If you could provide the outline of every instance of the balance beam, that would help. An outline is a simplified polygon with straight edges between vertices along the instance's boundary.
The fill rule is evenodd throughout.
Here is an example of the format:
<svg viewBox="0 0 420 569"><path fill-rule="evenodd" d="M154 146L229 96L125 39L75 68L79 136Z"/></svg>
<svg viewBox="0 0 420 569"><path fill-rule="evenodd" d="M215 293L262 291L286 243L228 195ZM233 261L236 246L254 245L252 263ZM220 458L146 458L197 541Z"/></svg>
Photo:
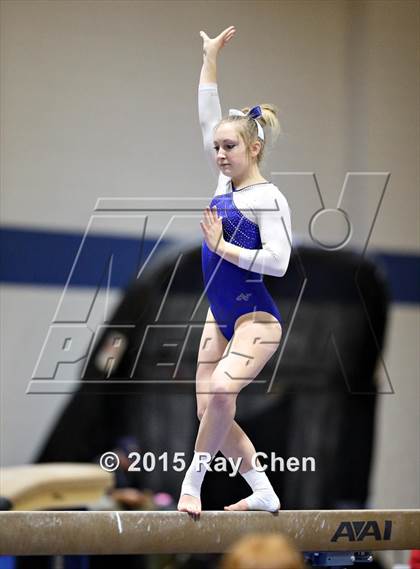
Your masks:
<svg viewBox="0 0 420 569"><path fill-rule="evenodd" d="M420 547L420 510L329 510L281 511L275 515L265 512L239 512L205 511L197 521L188 514L175 511L155 512L96 512L90 511L0 512L0 554L8 555L147 554L172 553L221 553L245 533L259 532L274 533L282 532L292 539L301 551L348 551L403 550Z"/></svg>

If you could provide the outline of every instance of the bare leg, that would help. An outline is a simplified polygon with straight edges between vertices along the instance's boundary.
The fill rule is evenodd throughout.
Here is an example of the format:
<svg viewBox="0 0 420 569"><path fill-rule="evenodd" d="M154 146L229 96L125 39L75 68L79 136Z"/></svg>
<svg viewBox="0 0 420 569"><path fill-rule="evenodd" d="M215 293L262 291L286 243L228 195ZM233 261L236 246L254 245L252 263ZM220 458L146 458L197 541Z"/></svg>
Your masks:
<svg viewBox="0 0 420 569"><path fill-rule="evenodd" d="M255 447L248 436L235 420L233 423L219 451L227 458L232 458L235 462L240 458L242 459L240 463L239 472L241 474L248 471L256 466L260 466L261 464L257 459L253 464L252 460L256 453Z"/></svg>
<svg viewBox="0 0 420 569"><path fill-rule="evenodd" d="M233 420L236 412L236 400L237 394L223 391L223 387L220 387L221 391L217 391L211 396L206 410L201 421L196 441L195 450L198 452L208 452L213 458L220 448L222 444L232 427Z"/></svg>
<svg viewBox="0 0 420 569"><path fill-rule="evenodd" d="M210 308L209 308L206 319L206 324L204 328L198 354L197 363L196 383L197 397L197 412L200 422L204 415L208 403L209 395L212 391L211 378L218 364L226 352L230 351L230 347L227 349L228 342L221 332L215 320ZM237 460L242 457L239 469L240 473L246 472L253 467L252 459L256 452L254 445L238 423L234 420L220 448L220 450L225 457Z"/></svg>
<svg viewBox="0 0 420 569"><path fill-rule="evenodd" d="M201 421L195 447L196 452L207 452L213 457L225 443L229 449L234 449L240 439L245 446L246 460L251 461L255 450L248 438L244 439L242 429L233 432L235 438L225 441L234 426L234 421L237 394L256 377L277 348L280 340L281 328L278 322L272 320L268 322L255 322L248 317L241 317L237 323L232 341L232 349L219 361L211 378L211 387L206 410ZM178 509L192 513L198 513L202 510L199 498L184 493L179 500Z"/></svg>

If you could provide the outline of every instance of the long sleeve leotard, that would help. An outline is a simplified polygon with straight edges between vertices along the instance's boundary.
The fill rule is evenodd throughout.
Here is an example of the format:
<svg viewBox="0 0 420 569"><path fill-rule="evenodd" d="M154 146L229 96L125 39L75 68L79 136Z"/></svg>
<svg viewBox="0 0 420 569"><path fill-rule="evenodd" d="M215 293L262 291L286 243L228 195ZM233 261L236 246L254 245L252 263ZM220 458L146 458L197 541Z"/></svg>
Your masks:
<svg viewBox="0 0 420 569"><path fill-rule="evenodd" d="M257 183L237 190L233 187L232 180L221 172L216 164L213 138L215 125L219 122L222 116L217 87L217 83L199 84L198 95L198 109L205 153L212 169L218 180L216 190L210 206L216 206L218 213L222 218L224 240L241 247L238 264L226 260L210 250L204 240L202 250L202 263L204 282L211 309L221 331L228 340L232 337L236 320L241 315L249 312L262 311L268 312L282 322L278 309L263 283L263 274L281 277L285 274L289 262L291 249L291 233L290 210L286 199L277 187L270 182Z"/></svg>

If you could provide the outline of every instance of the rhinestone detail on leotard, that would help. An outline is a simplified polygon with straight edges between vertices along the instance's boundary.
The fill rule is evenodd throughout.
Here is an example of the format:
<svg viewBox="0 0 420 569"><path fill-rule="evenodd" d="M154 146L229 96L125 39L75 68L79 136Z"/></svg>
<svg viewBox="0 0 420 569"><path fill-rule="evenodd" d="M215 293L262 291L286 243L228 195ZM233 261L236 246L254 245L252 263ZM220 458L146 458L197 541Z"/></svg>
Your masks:
<svg viewBox="0 0 420 569"><path fill-rule="evenodd" d="M232 193L214 197L210 204L210 208L216 206L218 213L222 218L223 236L226 241L244 248L253 249L260 249L262 246L258 225L245 217L235 205L232 198Z"/></svg>

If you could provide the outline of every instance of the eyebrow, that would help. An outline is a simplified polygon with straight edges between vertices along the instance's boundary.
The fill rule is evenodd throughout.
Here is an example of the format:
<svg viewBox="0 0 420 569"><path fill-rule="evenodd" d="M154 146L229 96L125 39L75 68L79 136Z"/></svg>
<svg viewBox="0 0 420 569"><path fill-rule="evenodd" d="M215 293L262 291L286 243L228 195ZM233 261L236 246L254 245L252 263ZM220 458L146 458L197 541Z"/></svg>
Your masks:
<svg viewBox="0 0 420 569"><path fill-rule="evenodd" d="M236 143L236 141L231 139L225 139L221 142L231 142ZM219 141L215 140L214 139L214 143L216 143Z"/></svg>

